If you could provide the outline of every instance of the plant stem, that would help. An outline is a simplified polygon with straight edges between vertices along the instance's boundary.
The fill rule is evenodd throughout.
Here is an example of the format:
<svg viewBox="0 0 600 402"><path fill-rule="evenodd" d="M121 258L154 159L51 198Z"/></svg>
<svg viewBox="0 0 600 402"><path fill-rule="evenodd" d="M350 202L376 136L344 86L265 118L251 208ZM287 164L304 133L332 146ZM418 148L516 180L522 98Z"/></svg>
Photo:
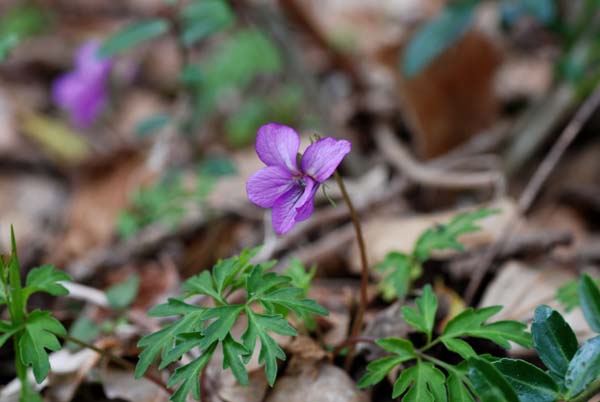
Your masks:
<svg viewBox="0 0 600 402"><path fill-rule="evenodd" d="M369 273L366 249L359 216L355 209L344 183L337 170L334 174L335 179L340 189L345 202L348 206L352 222L356 233L360 254L362 270L361 275L360 301L353 325L351 331L349 338L357 338L363 326L363 319L367 304L367 290L369 277ZM354 354L354 345L352 344L346 359L345 366L348 370Z"/></svg>
<svg viewBox="0 0 600 402"><path fill-rule="evenodd" d="M600 380L597 380L590 385L586 388L587 389L575 397L567 400L569 401L567 402L586 402L592 399L595 395L599 395L600 393Z"/></svg>
<svg viewBox="0 0 600 402"><path fill-rule="evenodd" d="M135 366L134 364L119 356L117 356L92 344L86 342L77 338L71 336L67 334L62 334L53 332L54 335L63 339L74 343L82 347L92 350L106 358L107 358L123 368L133 371L135 371ZM164 390L170 396L171 394L166 384L160 379L148 373L144 373L144 377L158 386Z"/></svg>

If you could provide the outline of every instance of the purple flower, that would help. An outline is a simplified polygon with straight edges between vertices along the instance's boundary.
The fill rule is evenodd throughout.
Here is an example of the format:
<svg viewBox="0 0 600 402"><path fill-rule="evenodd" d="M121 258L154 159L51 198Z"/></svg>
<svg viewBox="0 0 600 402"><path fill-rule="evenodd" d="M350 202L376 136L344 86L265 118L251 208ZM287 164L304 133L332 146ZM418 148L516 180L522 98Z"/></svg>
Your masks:
<svg viewBox="0 0 600 402"><path fill-rule="evenodd" d="M285 234L298 222L308 219L314 210L314 198L319 186L331 176L343 159L351 151L351 142L344 140L338 140L328 137L319 140L309 146L302 157L298 162L300 139L295 130L287 126L274 123L269 123L259 128L256 141L256 151L259 157L267 166L254 173L249 179L246 187L249 200L253 203L264 208L272 208L272 221L274 230L278 234Z"/></svg>
<svg viewBox="0 0 600 402"><path fill-rule="evenodd" d="M113 62L109 59L101 59L98 55L99 43L95 41L90 41L81 46L77 52L74 70L61 76L53 83L52 94L53 101L62 108L68 111L74 125L80 128L87 128L92 124L100 112L107 99L106 85Z"/></svg>

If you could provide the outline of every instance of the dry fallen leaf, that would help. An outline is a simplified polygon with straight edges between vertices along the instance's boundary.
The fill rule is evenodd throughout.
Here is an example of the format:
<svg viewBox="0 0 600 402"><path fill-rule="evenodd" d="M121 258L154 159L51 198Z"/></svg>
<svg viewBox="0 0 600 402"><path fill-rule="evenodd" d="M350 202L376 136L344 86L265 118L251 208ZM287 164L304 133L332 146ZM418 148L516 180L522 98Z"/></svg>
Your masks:
<svg viewBox="0 0 600 402"><path fill-rule="evenodd" d="M278 379L272 391L264 402L367 402L368 398L364 392L358 390L356 385L344 370L335 366L325 363L309 363L305 361L297 365L293 373L287 373Z"/></svg>
<svg viewBox="0 0 600 402"><path fill-rule="evenodd" d="M550 306L563 314L566 321L570 324L580 341L586 340L594 335L582 314L581 309L576 308L567 314L555 297L557 289L571 280L576 279L575 275L563 267L554 266L542 267L532 267L516 261L510 261L501 267L497 276L487 288L480 303L479 307L483 307L495 305L503 305L502 311L493 317L493 321L508 319L527 322L532 320L535 308L543 304Z"/></svg>

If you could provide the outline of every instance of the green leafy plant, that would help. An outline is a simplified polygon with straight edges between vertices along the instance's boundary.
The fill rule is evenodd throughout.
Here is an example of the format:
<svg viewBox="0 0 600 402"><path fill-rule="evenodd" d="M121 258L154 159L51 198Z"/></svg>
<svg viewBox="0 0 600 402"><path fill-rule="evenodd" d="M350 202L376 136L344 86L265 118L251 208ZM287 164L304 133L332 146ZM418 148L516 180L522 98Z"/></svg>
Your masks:
<svg viewBox="0 0 600 402"><path fill-rule="evenodd" d="M184 402L190 392L197 401L201 393L200 375L219 344L223 349L223 369L230 369L240 384L248 385L248 375L245 365L253 354L258 340L260 344L259 363L264 364L268 383L273 386L277 373L277 360L285 360L285 354L270 333L291 336L298 334L286 317L292 312L300 316L308 314L328 315L327 311L313 300L305 298L303 289L292 286L289 277L266 271L273 263L254 264L250 262L259 249L243 251L239 256L219 261L210 272L206 271L187 280L183 286L184 295L152 309L148 314L157 317L178 316L177 320L158 331L142 338L138 344L142 350L136 370L137 378L145 373L156 358L160 355L160 369L178 361L186 354L194 350L200 352L191 361L178 367L172 374L168 383L169 387L177 387L171 399L176 402ZM213 304L200 306L187 303L186 299L198 295L204 295ZM239 339L233 334L235 325L243 323L245 317L245 328ZM231 301L233 293L243 289L245 301Z"/></svg>
<svg viewBox="0 0 600 402"><path fill-rule="evenodd" d="M536 309L530 335L526 330L525 324L513 321L485 322L500 311L500 306L477 309L468 308L448 322L441 334L434 338L434 326L438 300L428 284L415 302L416 308L403 307L402 316L408 324L426 337L425 345L417 349L410 340L391 338L379 340L375 342L393 355L372 362L367 367L367 373L359 382L360 388L380 383L396 366L412 364L402 370L394 385L393 398L403 395L402 401L474 401L475 395L483 401L545 402L568 401L586 401L600 392L600 336L588 340L580 347L574 333L560 313L547 306L541 306ZM497 358L485 355L479 355L464 337L487 339L506 349L510 348L510 341L526 347L534 346L539 358L549 370L545 371L521 359ZM598 333L598 309L600 305L600 291L595 283L584 274L579 282L580 304L591 327ZM443 344L446 349L457 354L464 359L459 365L451 365L425 353L437 344Z"/></svg>
<svg viewBox="0 0 600 402"><path fill-rule="evenodd" d="M391 338L381 339L375 342L393 355L374 361L367 366L367 373L358 383L359 387L364 388L378 383L397 366L413 363L410 367L403 369L394 384L392 398L403 396L402 401L451 401L474 400L470 393L475 387L467 374L467 364L453 365L441 361L426 352L438 344L442 344L449 350L456 353L468 361L479 357L475 351L463 338L482 338L493 342L504 348L510 348L510 342L514 342L526 347L531 346L531 337L526 331L526 325L515 321L499 321L487 324L486 321L501 310L500 306L477 309L468 308L448 322L442 333L434 338L434 325L439 302L430 285L426 285L422 291L422 295L415 300L415 309L407 306L402 308L402 315L405 321L416 330L424 334L427 340L423 346L418 348L408 339Z"/></svg>
<svg viewBox="0 0 600 402"><path fill-rule="evenodd" d="M10 321L0 321L0 348L9 340L13 338L15 353L15 366L22 388L20 401L24 402L39 401L39 397L28 382L27 375L28 366L32 368L36 382L41 383L46 377L51 368L47 350L54 351L61 349L61 345L57 337L67 333L60 322L53 317L50 311L42 310L28 311L27 306L30 296L38 292L47 293L56 296L69 294L67 290L60 282L71 280L68 275L56 270L53 266L47 265L32 269L27 276L25 286L22 285L14 233L11 229L11 256L0 256L0 277L2 284L2 289L0 293L0 305L5 304L9 313Z"/></svg>
<svg viewBox="0 0 600 402"><path fill-rule="evenodd" d="M411 253L395 252L389 253L383 261L377 265L377 269L382 272L383 278L379 283L379 287L385 300L391 300L395 298L403 299L409 292L412 282L420 276L422 271L422 264L429 259L432 253L436 251L451 249L463 251L464 247L458 240L459 236L466 233L477 231L481 228L476 224L482 219L499 212L497 209L489 209L485 208L469 212L465 212L454 217L450 222L427 229L417 240Z"/></svg>

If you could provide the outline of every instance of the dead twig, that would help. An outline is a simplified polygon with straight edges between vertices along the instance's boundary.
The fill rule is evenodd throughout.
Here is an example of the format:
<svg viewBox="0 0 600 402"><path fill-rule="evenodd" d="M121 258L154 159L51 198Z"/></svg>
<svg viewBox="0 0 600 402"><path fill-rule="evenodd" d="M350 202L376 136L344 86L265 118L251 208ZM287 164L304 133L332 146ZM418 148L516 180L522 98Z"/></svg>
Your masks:
<svg viewBox="0 0 600 402"><path fill-rule="evenodd" d="M380 126L376 132L375 138L378 148L382 153L386 159L411 180L421 185L425 185L443 188L458 189L471 188L494 187L497 195L503 194L505 185L503 175L499 172L455 172L443 171L437 168L425 165L417 161L410 153L394 136L392 132L388 127Z"/></svg>

